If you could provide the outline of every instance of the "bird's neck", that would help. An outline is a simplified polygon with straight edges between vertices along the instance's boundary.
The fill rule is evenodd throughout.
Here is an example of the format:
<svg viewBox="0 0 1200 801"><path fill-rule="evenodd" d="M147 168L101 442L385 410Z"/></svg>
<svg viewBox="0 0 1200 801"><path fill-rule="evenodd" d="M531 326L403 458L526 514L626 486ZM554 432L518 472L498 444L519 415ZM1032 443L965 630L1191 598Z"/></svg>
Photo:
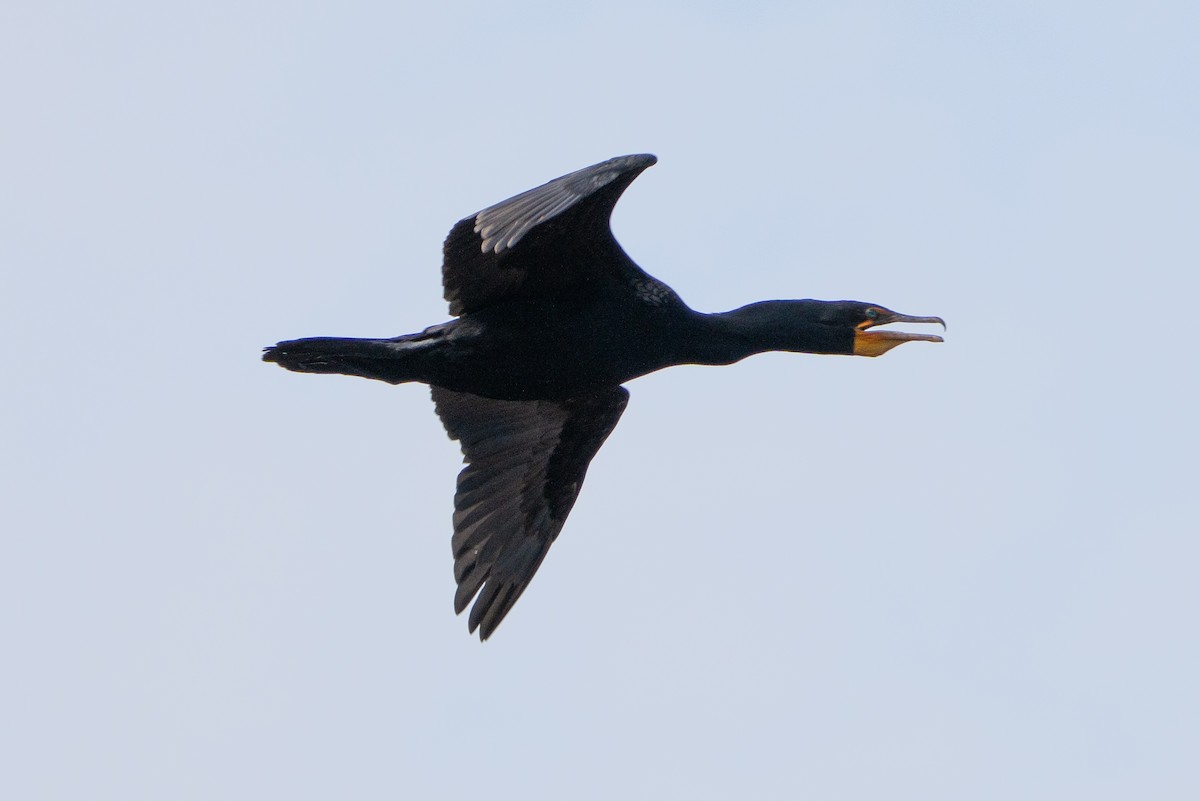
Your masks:
<svg viewBox="0 0 1200 801"><path fill-rule="evenodd" d="M729 364L758 353L780 351L822 354L849 354L853 352L853 331L817 322L826 302L813 300L777 300L752 304L727 312L695 315L698 335L688 341L690 352L686 354L688 362L700 364Z"/></svg>

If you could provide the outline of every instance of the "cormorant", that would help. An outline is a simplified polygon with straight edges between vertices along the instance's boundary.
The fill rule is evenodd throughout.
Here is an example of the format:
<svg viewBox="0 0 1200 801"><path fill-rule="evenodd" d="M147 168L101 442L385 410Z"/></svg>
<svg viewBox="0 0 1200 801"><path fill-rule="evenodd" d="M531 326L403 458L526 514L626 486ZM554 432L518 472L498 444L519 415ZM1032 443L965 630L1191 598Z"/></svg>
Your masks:
<svg viewBox="0 0 1200 801"><path fill-rule="evenodd" d="M617 157L556 179L458 221L444 242L442 271L445 296L455 320L391 339L310 338L281 342L265 349L263 359L297 372L350 374L397 384L413 381L430 384L437 411L450 437L460 442L466 465L458 475L452 538L457 614L477 596L467 622L486 640L521 596L560 531L578 495L590 461L616 425L630 397L622 383L665 367L682 364L725 365L764 351L877 356L907 341L941 341L941 336L871 329L897 322L945 324L940 318L902 315L876 304L853 301L769 300L722 313L706 314L691 310L672 289L641 270L614 239L608 222L616 201L636 176L657 161L653 154Z"/></svg>

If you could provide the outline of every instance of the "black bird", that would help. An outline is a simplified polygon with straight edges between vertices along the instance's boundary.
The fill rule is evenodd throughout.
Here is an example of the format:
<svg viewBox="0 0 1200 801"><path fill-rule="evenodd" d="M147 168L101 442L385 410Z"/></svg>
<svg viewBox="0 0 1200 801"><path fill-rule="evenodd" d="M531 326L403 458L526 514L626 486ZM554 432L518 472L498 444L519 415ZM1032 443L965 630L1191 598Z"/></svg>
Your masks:
<svg viewBox="0 0 1200 801"><path fill-rule="evenodd" d="M467 621L486 640L524 592L561 529L579 493L589 463L617 423L630 397L622 383L665 367L682 364L725 365L765 351L877 356L907 341L942 341L940 336L870 329L890 323L945 323L939 318L902 315L875 304L853 301L771 300L716 314L696 313L669 287L642 271L615 241L608 222L616 201L636 176L657 161L651 154L617 157L561 177L462 219L452 228L443 246L443 291L455 320L391 339L312 338L281 342L266 349L262 359L298 372L347 374L398 384L415 381L431 385L436 410L451 438L460 442L466 465L457 478L452 545L458 614L478 595Z"/></svg>

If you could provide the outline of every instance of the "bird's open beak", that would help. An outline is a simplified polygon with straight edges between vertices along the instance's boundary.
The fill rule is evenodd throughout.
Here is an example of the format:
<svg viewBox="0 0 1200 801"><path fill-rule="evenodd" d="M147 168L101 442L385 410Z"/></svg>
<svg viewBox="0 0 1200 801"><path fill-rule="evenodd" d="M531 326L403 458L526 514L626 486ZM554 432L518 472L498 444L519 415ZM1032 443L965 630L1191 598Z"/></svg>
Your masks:
<svg viewBox="0 0 1200 801"><path fill-rule="evenodd" d="M911 333L891 330L883 331L867 330L879 326L896 323L940 324L945 331L946 324L940 317L930 316L913 316L887 311L875 319L866 321L860 324L855 332L854 355L876 357L905 342L914 341L943 342L943 337L936 335Z"/></svg>

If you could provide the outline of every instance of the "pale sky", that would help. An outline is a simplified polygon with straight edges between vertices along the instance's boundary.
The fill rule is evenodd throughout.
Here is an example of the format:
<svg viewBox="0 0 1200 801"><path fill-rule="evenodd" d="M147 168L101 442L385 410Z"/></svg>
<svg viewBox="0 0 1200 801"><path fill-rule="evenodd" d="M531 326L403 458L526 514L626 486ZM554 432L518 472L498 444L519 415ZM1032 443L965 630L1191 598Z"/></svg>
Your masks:
<svg viewBox="0 0 1200 801"><path fill-rule="evenodd" d="M25 800L498 799L1194 799L1200 796L1200 690L1195 309L1200 289L1200 6L1194 3L940 2L86 3L13 1L0 8L0 320L8 376L0 397L0 638L0 797ZM945 345L910 344L879 359L770 354L727 368L677 368L632 382L629 410L596 459L571 519L526 595L483 646L452 613L451 509L459 455L436 419L425 387L288 373L258 360L262 346L305 335L394 336L447 320L439 273L441 241L456 219L565 172L633 151L661 158L628 189L613 218L616 235L633 258L703 312L768 298L852 298L949 321Z"/></svg>

